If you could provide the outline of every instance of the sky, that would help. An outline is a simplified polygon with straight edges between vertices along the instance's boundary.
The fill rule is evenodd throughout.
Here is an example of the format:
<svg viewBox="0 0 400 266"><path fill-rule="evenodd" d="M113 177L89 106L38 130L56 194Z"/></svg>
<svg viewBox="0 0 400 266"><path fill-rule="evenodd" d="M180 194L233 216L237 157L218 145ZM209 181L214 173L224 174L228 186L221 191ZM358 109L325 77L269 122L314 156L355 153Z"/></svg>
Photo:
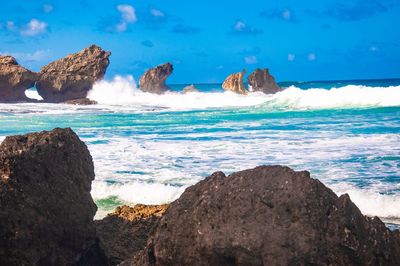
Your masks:
<svg viewBox="0 0 400 266"><path fill-rule="evenodd" d="M129 0L125 1L73 0L64 1L58 0L0 0L0 53L14 55L20 64L35 71L47 64L68 54L77 52L94 43L113 53L106 77L110 79L116 75L133 75L137 81L145 70L162 63L171 62L175 69L168 83L221 83L225 77L244 68L249 72L257 68L268 68L278 81L293 81L392 78L400 78L400 0L328 0L282 1L252 0L243 1L231 0Z"/></svg>

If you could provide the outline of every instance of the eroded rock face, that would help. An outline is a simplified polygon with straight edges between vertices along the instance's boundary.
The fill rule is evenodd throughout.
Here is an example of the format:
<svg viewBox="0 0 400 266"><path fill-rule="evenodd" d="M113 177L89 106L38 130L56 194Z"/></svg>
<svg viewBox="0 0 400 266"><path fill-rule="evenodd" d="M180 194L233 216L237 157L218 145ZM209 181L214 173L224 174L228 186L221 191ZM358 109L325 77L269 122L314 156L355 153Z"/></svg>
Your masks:
<svg viewBox="0 0 400 266"><path fill-rule="evenodd" d="M149 240L146 249L138 253L130 260L125 261L122 265L394 265L400 265L400 237L398 232L390 232L378 218L366 218L351 201L348 195L338 196L316 179L311 179L308 171L296 172L287 167L275 166L264 166L235 173L227 177L221 172L217 172L199 183L187 189L179 199L172 203L161 219L158 226Z"/></svg>
<svg viewBox="0 0 400 266"><path fill-rule="evenodd" d="M252 91L260 91L266 94L273 94L280 91L280 87L276 84L274 77L270 75L269 70L265 68L266 69L256 69L253 73L248 76L248 85L252 87Z"/></svg>
<svg viewBox="0 0 400 266"><path fill-rule="evenodd" d="M232 74L228 76L225 80L222 85L222 88L225 90L234 92L240 94L247 94L247 92L243 81L246 71L245 69L241 72Z"/></svg>
<svg viewBox="0 0 400 266"><path fill-rule="evenodd" d="M88 93L92 88L94 83L99 80L103 79L110 61L109 60L110 52L106 52L97 46L93 45L77 53L69 55L66 57L51 63L41 69L40 75L40 79L36 84L37 91L46 102L51 102L55 103L84 98L86 98Z"/></svg>
<svg viewBox="0 0 400 266"><path fill-rule="evenodd" d="M166 79L172 74L173 70L173 65L169 63L165 63L167 64L160 65L145 72L140 79L140 89L145 92L155 93L157 94L161 94L169 90L169 88L165 83Z"/></svg>
<svg viewBox="0 0 400 266"><path fill-rule="evenodd" d="M55 129L48 132L46 131L19 136L9 136L0 145L0 265L104 265L105 258L103 253L98 246L93 218L97 209L90 194L91 183L94 178L94 170L92 159L86 146L71 129Z"/></svg>
<svg viewBox="0 0 400 266"><path fill-rule="evenodd" d="M30 99L26 97L25 92L28 89L34 86L39 77L37 73L32 72L23 67L19 65L14 57L10 56L0 56L0 102L19 102L30 101Z"/></svg>
<svg viewBox="0 0 400 266"><path fill-rule="evenodd" d="M100 239L100 242L108 258L110 265L116 265L129 258L136 252L142 250L145 246L149 236L164 212L167 210L168 205L140 205L140 204L133 207L126 206L118 207L114 213L110 214L102 220L96 221L97 233Z"/></svg>

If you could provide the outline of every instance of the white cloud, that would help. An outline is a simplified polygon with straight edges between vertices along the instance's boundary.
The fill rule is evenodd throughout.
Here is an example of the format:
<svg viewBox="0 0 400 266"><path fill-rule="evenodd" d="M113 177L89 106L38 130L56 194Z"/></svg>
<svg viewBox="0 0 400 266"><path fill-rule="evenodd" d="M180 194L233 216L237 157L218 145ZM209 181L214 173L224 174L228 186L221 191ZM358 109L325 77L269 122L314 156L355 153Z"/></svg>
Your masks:
<svg viewBox="0 0 400 266"><path fill-rule="evenodd" d="M49 13L53 11L54 7L52 5L48 4L44 4L43 6L43 10L45 13Z"/></svg>
<svg viewBox="0 0 400 266"><path fill-rule="evenodd" d="M24 36L36 36L45 33L48 26L48 24L37 19L32 19L28 24L23 27L20 33Z"/></svg>
<svg viewBox="0 0 400 266"><path fill-rule="evenodd" d="M8 21L7 20L6 25L7 30L12 31L16 30L16 27L14 22L12 21Z"/></svg>
<svg viewBox="0 0 400 266"><path fill-rule="evenodd" d="M109 30L119 32L123 32L127 30L128 24L132 24L136 22L137 20L136 11L134 7L130 5L119 5L118 4L117 9L120 13L121 17L120 22L117 24L111 29Z"/></svg>
<svg viewBox="0 0 400 266"><path fill-rule="evenodd" d="M18 61L32 62L42 61L48 58L50 54L50 51L48 50L38 50L32 53L11 53L11 55L15 57Z"/></svg>
<svg viewBox="0 0 400 266"><path fill-rule="evenodd" d="M135 8L133 6L129 5L119 5L118 4L117 9L121 14L121 18L123 22L132 23L136 22L137 21L136 12Z"/></svg>
<svg viewBox="0 0 400 266"><path fill-rule="evenodd" d="M250 56L248 56L244 58L245 62L245 63L250 65L253 64L257 64L258 61L256 56L252 55Z"/></svg>
<svg viewBox="0 0 400 266"><path fill-rule="evenodd" d="M239 22L238 20L234 26L235 30L240 31L244 31L246 28L246 24L242 21L239 20Z"/></svg>
<svg viewBox="0 0 400 266"><path fill-rule="evenodd" d="M10 55L16 58L18 60L16 61L29 62L37 62L45 60L49 58L51 54L51 51L49 50L38 50L36 51L31 53L15 52L0 52L0 54L6 55Z"/></svg>
<svg viewBox="0 0 400 266"><path fill-rule="evenodd" d="M293 54L289 53L287 59L289 61L294 61L295 59L295 54Z"/></svg>
<svg viewBox="0 0 400 266"><path fill-rule="evenodd" d="M284 9L282 12L282 18L286 20L290 20L292 18L291 11L287 9Z"/></svg>
<svg viewBox="0 0 400 266"><path fill-rule="evenodd" d="M308 60L311 61L315 61L316 59L316 54L314 53L309 53L308 56Z"/></svg>
<svg viewBox="0 0 400 266"><path fill-rule="evenodd" d="M151 9L150 12L152 16L157 17L164 17L165 15L161 10L155 9Z"/></svg>
<svg viewBox="0 0 400 266"><path fill-rule="evenodd" d="M379 48L375 46L370 46L369 49L369 51L374 52L378 52L379 50Z"/></svg>

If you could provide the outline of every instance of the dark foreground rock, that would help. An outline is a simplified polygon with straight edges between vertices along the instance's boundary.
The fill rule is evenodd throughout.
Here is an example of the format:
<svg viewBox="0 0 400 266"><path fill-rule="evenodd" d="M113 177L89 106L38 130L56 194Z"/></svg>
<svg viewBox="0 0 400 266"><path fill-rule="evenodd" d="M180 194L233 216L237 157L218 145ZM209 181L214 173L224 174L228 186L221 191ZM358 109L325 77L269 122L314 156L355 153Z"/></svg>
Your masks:
<svg viewBox="0 0 400 266"><path fill-rule="evenodd" d="M94 170L92 159L86 146L71 129L54 129L53 131L28 134L27 135L7 137L0 145L0 265L104 265L105 261L104 255L98 246L93 218L97 209L90 194L91 183L94 178Z"/></svg>
<svg viewBox="0 0 400 266"><path fill-rule="evenodd" d="M108 258L110 265L117 265L123 261L131 257L133 253L137 252L143 249L147 243L148 237L169 205L137 205L133 207L126 206L118 207L114 213L110 214L105 218L99 221L95 221L97 229L97 233L100 239L100 243Z"/></svg>
<svg viewBox="0 0 400 266"><path fill-rule="evenodd" d="M125 261L121 265L394 265L400 265L400 237L398 232L390 232L378 218L370 218L363 216L359 209L352 203L348 195L339 197L319 181L311 178L309 172L296 172L287 167L275 166L263 166L225 176L222 172L218 172L186 190L180 198L172 203L161 219L144 250L138 253L130 260Z"/></svg>
<svg viewBox="0 0 400 266"><path fill-rule="evenodd" d="M160 65L145 72L140 79L140 89L145 92L155 93L157 94L161 94L169 90L169 88L165 83L166 79L172 74L173 70L173 65L170 63L165 63L167 64Z"/></svg>
<svg viewBox="0 0 400 266"><path fill-rule="evenodd" d="M58 103L77 99L86 98L87 94L92 88L94 83L99 80L103 79L110 61L109 60L110 52L106 52L97 46L93 45L77 53L69 55L66 57L51 63L41 69L40 78L36 85L37 91L44 100L46 102Z"/></svg>
<svg viewBox="0 0 400 266"><path fill-rule="evenodd" d="M225 80L222 85L222 87L224 90L231 91L236 93L245 95L247 92L243 81L246 71L244 68L243 71L229 75Z"/></svg>
<svg viewBox="0 0 400 266"><path fill-rule="evenodd" d="M265 68L266 69L256 69L253 73L248 76L248 85L252 87L252 91L260 91L266 94L273 94L277 92L281 91L281 89L276 83L274 78L271 74L270 76L269 70Z"/></svg>
<svg viewBox="0 0 400 266"><path fill-rule="evenodd" d="M0 56L0 102L19 102L30 101L30 99L26 97L25 92L28 89L34 86L39 77L37 73L32 72L23 67L19 65L14 57L10 56Z"/></svg>

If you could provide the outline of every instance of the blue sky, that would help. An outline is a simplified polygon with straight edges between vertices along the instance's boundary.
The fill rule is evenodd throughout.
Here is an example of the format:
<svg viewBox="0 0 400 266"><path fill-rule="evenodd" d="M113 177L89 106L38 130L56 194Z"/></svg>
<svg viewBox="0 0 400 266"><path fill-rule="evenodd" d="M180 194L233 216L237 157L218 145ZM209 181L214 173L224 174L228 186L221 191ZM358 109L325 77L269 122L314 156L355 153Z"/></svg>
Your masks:
<svg viewBox="0 0 400 266"><path fill-rule="evenodd" d="M25 66L37 71L42 66L69 53L76 52L93 43L113 52L106 78L111 78L115 75L133 75L137 80L146 68L169 61L174 64L175 70L168 83L222 82L227 75L245 68L250 71L257 67L268 67L278 81L351 79L400 77L400 0L341 0L337 1L319 0L298 1L226 0L193 0L189 1L167 0L106 1L84 0L55 1L1 0L0 11L0 53L12 54Z"/></svg>

